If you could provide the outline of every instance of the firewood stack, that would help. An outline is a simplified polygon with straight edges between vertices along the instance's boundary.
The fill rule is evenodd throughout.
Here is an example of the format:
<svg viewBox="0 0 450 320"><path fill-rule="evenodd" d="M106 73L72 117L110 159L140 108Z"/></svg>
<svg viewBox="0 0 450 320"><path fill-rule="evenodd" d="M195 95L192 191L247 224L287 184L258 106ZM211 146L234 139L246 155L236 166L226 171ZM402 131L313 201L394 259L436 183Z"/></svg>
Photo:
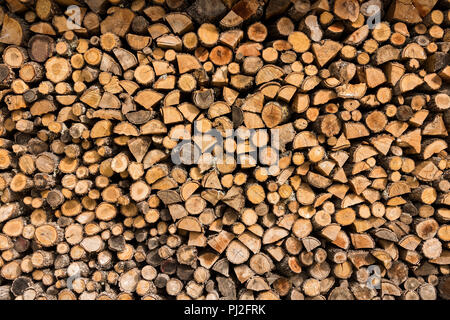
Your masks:
<svg viewBox="0 0 450 320"><path fill-rule="evenodd" d="M4 0L0 6L0 300L105 299L331 299L389 299L423 300L450 299L450 159L448 152L450 121L450 18L450 0L315 0L133 0Z"/></svg>

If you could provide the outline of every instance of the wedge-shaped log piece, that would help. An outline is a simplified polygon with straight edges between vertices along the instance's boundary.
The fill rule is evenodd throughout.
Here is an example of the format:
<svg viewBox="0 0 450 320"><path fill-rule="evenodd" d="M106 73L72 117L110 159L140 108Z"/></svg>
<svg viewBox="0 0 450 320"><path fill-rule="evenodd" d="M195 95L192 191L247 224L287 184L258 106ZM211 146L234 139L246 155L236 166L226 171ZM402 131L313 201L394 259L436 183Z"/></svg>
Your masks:
<svg viewBox="0 0 450 320"><path fill-rule="evenodd" d="M134 98L134 100L145 108L150 110L152 107L163 99L164 95L158 92L151 89L146 89L138 92Z"/></svg>

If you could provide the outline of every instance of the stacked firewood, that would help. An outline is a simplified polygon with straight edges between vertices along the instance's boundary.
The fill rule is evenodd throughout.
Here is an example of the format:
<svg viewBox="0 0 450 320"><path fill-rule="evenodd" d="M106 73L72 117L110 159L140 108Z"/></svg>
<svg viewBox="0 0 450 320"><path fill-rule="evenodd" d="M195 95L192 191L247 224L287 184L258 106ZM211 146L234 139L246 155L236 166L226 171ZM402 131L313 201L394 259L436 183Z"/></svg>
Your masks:
<svg viewBox="0 0 450 320"><path fill-rule="evenodd" d="M450 122L450 0L146 0L5 0L0 2L0 300L105 299L359 299L388 299L423 300L450 299L450 157L448 153Z"/></svg>

